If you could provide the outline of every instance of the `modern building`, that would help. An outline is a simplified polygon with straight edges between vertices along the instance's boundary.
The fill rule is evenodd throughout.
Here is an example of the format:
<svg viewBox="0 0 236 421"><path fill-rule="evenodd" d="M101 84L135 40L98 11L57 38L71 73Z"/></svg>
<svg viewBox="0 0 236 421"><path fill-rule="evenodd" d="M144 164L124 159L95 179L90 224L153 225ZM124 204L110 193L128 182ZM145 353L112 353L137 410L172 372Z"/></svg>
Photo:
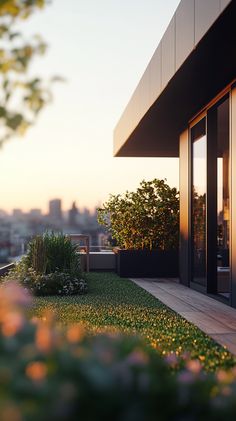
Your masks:
<svg viewBox="0 0 236 421"><path fill-rule="evenodd" d="M236 23L236 0L182 0L122 116L115 129L114 136L114 156L151 157L179 157L180 171L180 282L187 286L212 295L236 307Z"/></svg>
<svg viewBox="0 0 236 421"><path fill-rule="evenodd" d="M60 221L62 218L62 214L61 199L54 199L49 201L49 218L52 220L56 221Z"/></svg>
<svg viewBox="0 0 236 421"><path fill-rule="evenodd" d="M72 206L68 213L68 222L69 226L73 228L78 226L78 217L79 213L78 209L76 205L76 204L75 200L72 204Z"/></svg>

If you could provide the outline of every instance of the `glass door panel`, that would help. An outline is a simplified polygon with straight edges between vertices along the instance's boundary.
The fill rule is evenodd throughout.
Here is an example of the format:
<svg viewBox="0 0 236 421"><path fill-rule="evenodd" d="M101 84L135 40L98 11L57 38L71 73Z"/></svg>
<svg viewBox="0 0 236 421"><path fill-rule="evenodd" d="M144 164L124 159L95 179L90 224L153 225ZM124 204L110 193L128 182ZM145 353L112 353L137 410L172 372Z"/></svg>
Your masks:
<svg viewBox="0 0 236 421"><path fill-rule="evenodd" d="M194 126L191 130L192 154L192 234L192 281L202 286L206 287L206 202L207 180L207 174L206 170L207 160L207 149L206 126L206 118L204 118Z"/></svg>
<svg viewBox="0 0 236 421"><path fill-rule="evenodd" d="M229 98L227 98L217 106L217 292L229 299L230 289L230 275L229 252L230 219L229 198Z"/></svg>

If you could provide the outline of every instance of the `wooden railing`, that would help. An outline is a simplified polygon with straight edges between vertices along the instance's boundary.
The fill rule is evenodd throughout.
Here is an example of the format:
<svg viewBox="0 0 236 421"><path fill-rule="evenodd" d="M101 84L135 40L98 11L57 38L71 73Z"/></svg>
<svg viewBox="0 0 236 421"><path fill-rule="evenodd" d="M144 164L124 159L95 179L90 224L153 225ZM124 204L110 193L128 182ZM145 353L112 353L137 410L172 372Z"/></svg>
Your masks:
<svg viewBox="0 0 236 421"><path fill-rule="evenodd" d="M86 271L89 272L89 262L90 244L90 240L89 235L79 234L71 234L69 235L72 241L78 245L78 251L84 250L86 254ZM84 242L83 246L82 244L81 246L81 242Z"/></svg>
<svg viewBox="0 0 236 421"><path fill-rule="evenodd" d="M0 268L0 277L4 276L5 275L14 267L15 263L9 263L11 264L7 264L7 265Z"/></svg>

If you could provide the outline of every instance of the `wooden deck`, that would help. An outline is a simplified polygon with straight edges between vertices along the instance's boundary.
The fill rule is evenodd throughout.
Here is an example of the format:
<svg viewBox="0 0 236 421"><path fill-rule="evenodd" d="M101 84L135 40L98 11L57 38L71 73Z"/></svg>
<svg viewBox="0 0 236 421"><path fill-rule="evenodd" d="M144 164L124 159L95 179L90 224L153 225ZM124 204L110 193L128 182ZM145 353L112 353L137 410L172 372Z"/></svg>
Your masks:
<svg viewBox="0 0 236 421"><path fill-rule="evenodd" d="M230 352L236 355L236 310L214 299L182 285L175 281L168 279L132 279L132 281L149 292L155 297L189 321L196 325L204 332L220 344L227 347Z"/></svg>

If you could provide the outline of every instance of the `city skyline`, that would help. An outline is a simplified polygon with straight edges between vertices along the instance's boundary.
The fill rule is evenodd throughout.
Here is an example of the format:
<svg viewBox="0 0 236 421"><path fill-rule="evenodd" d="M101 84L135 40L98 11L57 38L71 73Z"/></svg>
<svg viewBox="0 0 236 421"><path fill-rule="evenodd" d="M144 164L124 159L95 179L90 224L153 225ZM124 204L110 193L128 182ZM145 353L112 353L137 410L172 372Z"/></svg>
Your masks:
<svg viewBox="0 0 236 421"><path fill-rule="evenodd" d="M91 214L95 213L97 208L101 205L99 204L94 207L90 208L84 205L78 205L77 201L76 201L72 199L72 200L71 204L67 207L63 205L63 200L60 198L56 198L52 197L54 198L50 198L45 206L37 207L38 208L31 207L33 208L24 209L18 206L11 208L7 210L0 208L0 216L4 214L9 215L24 214L35 214L35 216L39 215L40 214L43 216L49 215L50 211L49 205L51 201L58 200L62 201L61 202L61 210L63 214L68 212L72 209L74 204L76 205L77 210L81 213L85 212L89 212Z"/></svg>
<svg viewBox="0 0 236 421"><path fill-rule="evenodd" d="M120 1L102 0L98 3L94 0L70 0L70 7L62 0L57 0L23 24L21 29L27 35L40 32L49 45L49 50L45 57L36 59L31 70L32 74L48 77L58 74L66 78L66 82L54 86L54 102L43 111L34 127L21 139L15 139L8 143L0 150L1 198L0 207L8 211L17 206L25 211L41 207L44 213L51 197L61 197L65 208L69 208L74 199L91 209L107 200L110 193L115 194L135 189L142 179L167 178L168 183L173 186L178 186L178 159L136 158L112 158L113 131L127 102L165 30L180 0L169 0L165 2L154 0L139 0ZM50 24L56 17L57 25Z"/></svg>
<svg viewBox="0 0 236 421"><path fill-rule="evenodd" d="M69 209L65 210L62 209L62 202L60 198L54 198L49 201L48 206L48 211L44 214L40 208L31 209L29 212L24 212L19 208L12 209L10 214L0 209L0 265L17 260L26 251L28 242L34 237L38 235L42 235L47 232L64 233L65 235L82 234L89 235L91 246L97 250L101 247L106 246L109 234L105 232L104 228L98 224L96 212L90 212L87 208L79 209L74 200Z"/></svg>

